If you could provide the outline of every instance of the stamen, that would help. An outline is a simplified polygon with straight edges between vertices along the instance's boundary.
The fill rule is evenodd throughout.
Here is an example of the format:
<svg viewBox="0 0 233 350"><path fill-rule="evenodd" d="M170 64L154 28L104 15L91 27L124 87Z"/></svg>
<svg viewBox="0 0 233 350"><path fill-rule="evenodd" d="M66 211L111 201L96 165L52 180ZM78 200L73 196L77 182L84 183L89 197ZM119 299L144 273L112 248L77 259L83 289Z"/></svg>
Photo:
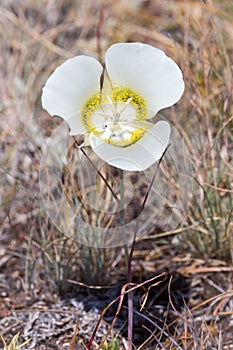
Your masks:
<svg viewBox="0 0 233 350"><path fill-rule="evenodd" d="M121 113L119 114L123 113L130 103L132 101L132 97L130 97L125 103L123 107L120 111L119 113Z"/></svg>
<svg viewBox="0 0 233 350"><path fill-rule="evenodd" d="M111 115L110 114L106 112L98 111L98 115L100 116L107 117L111 117Z"/></svg>
<svg viewBox="0 0 233 350"><path fill-rule="evenodd" d="M111 98L109 98L111 97L107 95L107 99L108 101L112 112L115 112L115 106Z"/></svg>

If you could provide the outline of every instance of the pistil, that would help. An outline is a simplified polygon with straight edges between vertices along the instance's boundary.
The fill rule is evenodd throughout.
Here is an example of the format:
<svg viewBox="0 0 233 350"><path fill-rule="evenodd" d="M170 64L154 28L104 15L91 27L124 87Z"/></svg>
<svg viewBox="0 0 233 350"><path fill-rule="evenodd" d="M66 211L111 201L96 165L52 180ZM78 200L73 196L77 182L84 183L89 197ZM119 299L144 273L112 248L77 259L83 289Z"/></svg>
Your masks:
<svg viewBox="0 0 233 350"><path fill-rule="evenodd" d="M93 132L97 136L103 141L119 147L126 147L139 140L144 134L146 130L142 128L142 122L146 117L146 111L145 104L142 98L130 89L124 88L114 88L111 95L103 96L99 99L99 103L96 104L96 108L93 107L92 99L97 99L97 96L94 96L84 105L82 117L89 133ZM88 109L90 105L90 112Z"/></svg>

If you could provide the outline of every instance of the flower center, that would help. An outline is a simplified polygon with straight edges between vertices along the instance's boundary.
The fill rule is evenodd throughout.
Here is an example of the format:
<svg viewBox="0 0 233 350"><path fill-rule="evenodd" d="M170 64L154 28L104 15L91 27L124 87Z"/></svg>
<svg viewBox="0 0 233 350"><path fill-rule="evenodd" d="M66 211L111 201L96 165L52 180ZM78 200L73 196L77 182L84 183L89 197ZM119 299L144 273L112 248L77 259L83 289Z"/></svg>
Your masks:
<svg viewBox="0 0 233 350"><path fill-rule="evenodd" d="M136 142L142 138L147 129L144 122L147 116L146 111L146 105L145 100L131 89L119 87L112 90L110 95L96 94L90 97L82 109L82 120L88 134L93 133L103 141L119 147L126 147Z"/></svg>

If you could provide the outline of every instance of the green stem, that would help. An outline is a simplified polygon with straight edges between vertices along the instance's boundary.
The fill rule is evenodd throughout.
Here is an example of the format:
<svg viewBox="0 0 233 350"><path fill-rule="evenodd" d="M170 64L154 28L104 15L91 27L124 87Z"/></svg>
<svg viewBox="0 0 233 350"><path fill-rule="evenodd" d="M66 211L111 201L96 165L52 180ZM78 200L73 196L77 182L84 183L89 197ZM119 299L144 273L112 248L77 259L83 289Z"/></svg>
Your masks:
<svg viewBox="0 0 233 350"><path fill-rule="evenodd" d="M125 204L124 181L124 174L122 169L118 169L119 173L120 185L120 224L122 237L123 245L125 253L126 264L127 280L128 283L131 283L132 277L131 267L131 263L132 257L130 259L128 248L126 237L125 226L125 212L124 208ZM128 296L128 350L132 350L132 346L133 324L133 293L129 291Z"/></svg>
<svg viewBox="0 0 233 350"><path fill-rule="evenodd" d="M127 242L126 238L125 225L125 212L124 208L125 204L124 187L124 174L122 169L118 169L119 173L120 185L120 226L122 238L123 246L125 254L126 264L126 268L128 272L128 264L129 254Z"/></svg>

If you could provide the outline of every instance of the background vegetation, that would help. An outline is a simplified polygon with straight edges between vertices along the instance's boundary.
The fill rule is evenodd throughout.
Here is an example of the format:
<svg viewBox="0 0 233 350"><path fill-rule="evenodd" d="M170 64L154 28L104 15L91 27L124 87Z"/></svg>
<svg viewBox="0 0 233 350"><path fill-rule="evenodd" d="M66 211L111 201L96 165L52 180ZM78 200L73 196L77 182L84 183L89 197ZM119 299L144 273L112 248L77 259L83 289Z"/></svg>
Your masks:
<svg viewBox="0 0 233 350"><path fill-rule="evenodd" d="M53 70L66 59L78 54L87 54L102 60L105 51L112 43L134 41L146 42L162 49L179 64L184 74L186 91L178 105L164 112L183 138L193 169L192 180L192 198L186 207L186 216L177 228L167 232L161 221L142 235L136 244L132 268L134 283L140 283L163 272L168 272L168 278L157 286L151 288L144 311L140 313L139 301L144 291L135 292L134 344L136 349L233 349L233 313L232 261L233 255L233 115L232 111L233 5L231 0L182 1L176 0L137 0L133 1L108 0L104 1L86 0L1 0L0 5L0 112L0 128L1 134L0 159L0 332L8 344L19 331L21 344L31 338L25 349L85 349L99 315L106 305L119 295L125 280L124 254L121 249L106 249L88 248L64 235L54 227L47 216L40 198L39 179L39 168L43 146L52 132L62 121L58 118L51 118L41 107L41 89ZM125 321L127 311L124 305L114 329L102 349L126 349ZM109 328L117 309L111 308L107 312L95 338L95 344L100 343ZM170 182L175 192L180 189L171 174Z"/></svg>

